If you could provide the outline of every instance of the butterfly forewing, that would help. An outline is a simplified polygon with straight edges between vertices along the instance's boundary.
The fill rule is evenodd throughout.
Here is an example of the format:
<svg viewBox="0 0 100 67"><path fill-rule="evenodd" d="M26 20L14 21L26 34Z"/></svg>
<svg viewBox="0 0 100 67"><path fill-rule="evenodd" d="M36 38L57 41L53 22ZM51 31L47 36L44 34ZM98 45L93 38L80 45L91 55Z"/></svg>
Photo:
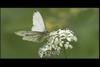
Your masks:
<svg viewBox="0 0 100 67"><path fill-rule="evenodd" d="M37 10L33 15L33 24L32 31L36 31L43 32L45 31L45 27L43 19L41 15Z"/></svg>

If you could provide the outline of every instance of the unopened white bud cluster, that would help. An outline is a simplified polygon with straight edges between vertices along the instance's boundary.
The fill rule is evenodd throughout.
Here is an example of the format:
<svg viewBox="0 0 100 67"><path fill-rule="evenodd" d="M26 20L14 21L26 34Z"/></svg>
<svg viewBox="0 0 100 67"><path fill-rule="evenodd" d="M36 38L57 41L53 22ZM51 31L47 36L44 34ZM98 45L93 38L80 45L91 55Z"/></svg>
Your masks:
<svg viewBox="0 0 100 67"><path fill-rule="evenodd" d="M66 49L71 48L72 49L73 47L70 43L70 42L75 41L76 43L77 39L77 38L71 30L67 29L63 30L59 29L59 30L51 32L49 35L49 37L45 46L44 44L43 47L42 46L39 50L39 55L41 58L47 56L47 57L50 56L55 55L59 55L62 49L65 48Z"/></svg>

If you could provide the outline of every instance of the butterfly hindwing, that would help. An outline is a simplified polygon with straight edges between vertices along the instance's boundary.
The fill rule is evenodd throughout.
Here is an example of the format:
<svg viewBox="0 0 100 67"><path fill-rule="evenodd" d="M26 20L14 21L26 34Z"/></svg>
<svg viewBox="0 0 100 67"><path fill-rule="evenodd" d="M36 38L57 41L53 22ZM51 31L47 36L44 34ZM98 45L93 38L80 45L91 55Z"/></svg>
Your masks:
<svg viewBox="0 0 100 67"><path fill-rule="evenodd" d="M42 32L44 33L40 32L37 32L29 31L18 31L20 32L15 32L18 36L22 36L23 38L21 39L34 42L39 42L37 43L42 42L47 38L47 33Z"/></svg>

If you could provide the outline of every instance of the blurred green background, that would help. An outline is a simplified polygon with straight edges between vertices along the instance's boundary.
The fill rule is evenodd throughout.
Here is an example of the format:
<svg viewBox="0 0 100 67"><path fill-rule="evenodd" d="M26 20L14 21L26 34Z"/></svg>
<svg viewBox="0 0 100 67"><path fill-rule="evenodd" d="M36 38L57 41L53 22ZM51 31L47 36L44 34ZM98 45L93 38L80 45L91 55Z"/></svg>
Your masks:
<svg viewBox="0 0 100 67"><path fill-rule="evenodd" d="M37 9L42 15L47 28L49 32L55 30L56 30L60 28L68 28L74 31L78 39L78 41L74 43L73 44L74 48L70 50L71 49L64 51L64 53L58 56L53 57L56 58L99 58L99 8L1 8L1 58L39 58L38 53L38 49L44 44L42 43L38 44L38 43L31 42L22 40L22 38L14 34L14 32L24 30L31 30L32 24L32 17L34 9Z"/></svg>

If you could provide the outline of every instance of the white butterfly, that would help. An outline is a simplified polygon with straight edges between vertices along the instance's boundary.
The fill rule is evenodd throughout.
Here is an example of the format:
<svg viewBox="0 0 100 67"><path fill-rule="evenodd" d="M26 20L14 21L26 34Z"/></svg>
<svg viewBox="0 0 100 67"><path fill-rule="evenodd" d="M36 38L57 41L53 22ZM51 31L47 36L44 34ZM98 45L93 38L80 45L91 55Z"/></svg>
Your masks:
<svg viewBox="0 0 100 67"><path fill-rule="evenodd" d="M19 31L14 33L18 35L18 36L22 36L23 38L23 40L31 41L36 42L43 42L47 37L48 33L45 27L43 19L41 15L38 11L35 11L33 15L33 26L31 30L32 31Z"/></svg>

